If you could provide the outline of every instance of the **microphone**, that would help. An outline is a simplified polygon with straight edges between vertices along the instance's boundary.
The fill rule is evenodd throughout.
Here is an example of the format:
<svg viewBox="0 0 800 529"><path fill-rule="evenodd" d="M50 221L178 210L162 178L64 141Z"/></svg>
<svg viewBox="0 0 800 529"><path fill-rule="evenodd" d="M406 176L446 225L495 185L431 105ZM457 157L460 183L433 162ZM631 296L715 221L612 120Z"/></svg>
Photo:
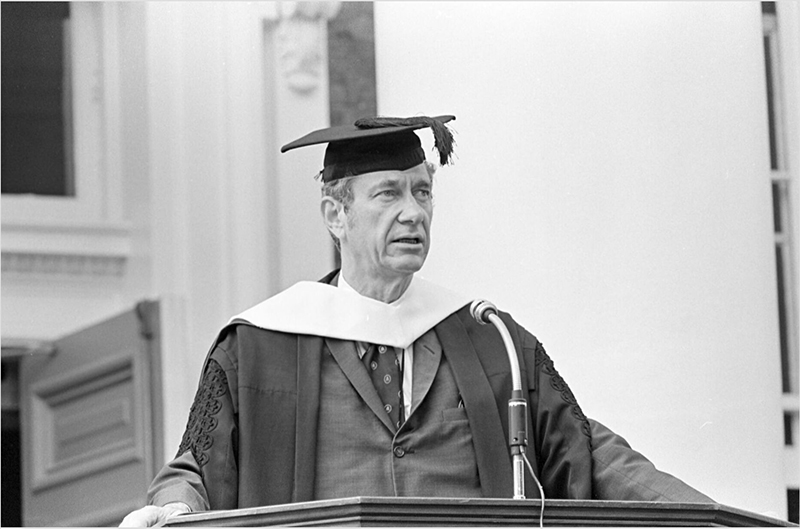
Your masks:
<svg viewBox="0 0 800 529"><path fill-rule="evenodd" d="M525 451L527 444L527 403L522 388L519 362L513 342L507 328L499 316L495 305L485 300L474 300L470 307L470 314L479 324L484 325L490 323L496 327L501 336L505 346L510 363L512 379L512 391L509 403L508 420L510 453L512 457L514 494L513 499L525 499L524 476Z"/></svg>

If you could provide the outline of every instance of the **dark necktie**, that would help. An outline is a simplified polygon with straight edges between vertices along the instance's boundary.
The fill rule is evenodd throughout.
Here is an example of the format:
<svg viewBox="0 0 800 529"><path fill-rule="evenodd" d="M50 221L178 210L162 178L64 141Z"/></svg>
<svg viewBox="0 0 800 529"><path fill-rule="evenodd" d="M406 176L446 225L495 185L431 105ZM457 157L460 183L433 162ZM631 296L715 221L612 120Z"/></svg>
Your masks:
<svg viewBox="0 0 800 529"><path fill-rule="evenodd" d="M392 423L399 427L403 419L402 382L402 376L400 366L400 361L393 347L371 344L368 348L362 359L364 363L387 413Z"/></svg>

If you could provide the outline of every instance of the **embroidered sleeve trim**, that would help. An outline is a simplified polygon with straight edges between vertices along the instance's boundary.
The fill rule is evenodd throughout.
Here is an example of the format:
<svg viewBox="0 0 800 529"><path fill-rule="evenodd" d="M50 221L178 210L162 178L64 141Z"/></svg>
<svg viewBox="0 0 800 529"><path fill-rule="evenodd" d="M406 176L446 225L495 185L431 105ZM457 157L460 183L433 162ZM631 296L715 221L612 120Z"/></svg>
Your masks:
<svg viewBox="0 0 800 529"><path fill-rule="evenodd" d="M214 360L209 360L193 404L190 410L188 423L176 457L190 450L201 469L209 460L208 450L213 446L213 438L211 434L216 428L219 420L215 417L222 408L221 397L225 395L228 390L227 382L225 373L221 366Z"/></svg>
<svg viewBox="0 0 800 529"><path fill-rule="evenodd" d="M536 367L540 366L549 377L551 387L560 392L562 398L566 403L570 405L571 412L574 418L581 423L581 428L588 440L589 448L591 452L591 427L587 418L580 407L574 395L564 379L560 375L556 369L552 360L545 351L541 343L537 343L536 348Z"/></svg>

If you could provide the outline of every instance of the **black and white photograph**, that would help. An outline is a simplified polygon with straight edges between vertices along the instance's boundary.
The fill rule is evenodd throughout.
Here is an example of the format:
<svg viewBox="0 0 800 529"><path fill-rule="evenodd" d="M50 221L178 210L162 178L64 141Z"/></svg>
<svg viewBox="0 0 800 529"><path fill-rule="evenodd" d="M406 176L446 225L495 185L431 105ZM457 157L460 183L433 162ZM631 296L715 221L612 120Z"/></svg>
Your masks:
<svg viewBox="0 0 800 529"><path fill-rule="evenodd" d="M0 2L1 149L2 520L2 527L291 526L797 526L800 509L800 240L800 1L389 1L5 1Z"/></svg>

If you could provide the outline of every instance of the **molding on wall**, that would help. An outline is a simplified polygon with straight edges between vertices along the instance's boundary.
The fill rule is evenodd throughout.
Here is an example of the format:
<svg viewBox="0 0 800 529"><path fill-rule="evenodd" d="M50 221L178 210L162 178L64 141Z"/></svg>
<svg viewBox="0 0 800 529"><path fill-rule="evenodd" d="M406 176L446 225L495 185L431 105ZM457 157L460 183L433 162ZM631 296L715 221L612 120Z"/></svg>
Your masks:
<svg viewBox="0 0 800 529"><path fill-rule="evenodd" d="M130 250L130 228L125 224L117 223L58 225L19 225L4 223L2 230L2 273L31 274L64 277L123 277Z"/></svg>
<svg viewBox="0 0 800 529"><path fill-rule="evenodd" d="M124 274L126 261L125 257L109 256L52 254L42 253L12 253L2 252L2 273L61 276L122 277Z"/></svg>

